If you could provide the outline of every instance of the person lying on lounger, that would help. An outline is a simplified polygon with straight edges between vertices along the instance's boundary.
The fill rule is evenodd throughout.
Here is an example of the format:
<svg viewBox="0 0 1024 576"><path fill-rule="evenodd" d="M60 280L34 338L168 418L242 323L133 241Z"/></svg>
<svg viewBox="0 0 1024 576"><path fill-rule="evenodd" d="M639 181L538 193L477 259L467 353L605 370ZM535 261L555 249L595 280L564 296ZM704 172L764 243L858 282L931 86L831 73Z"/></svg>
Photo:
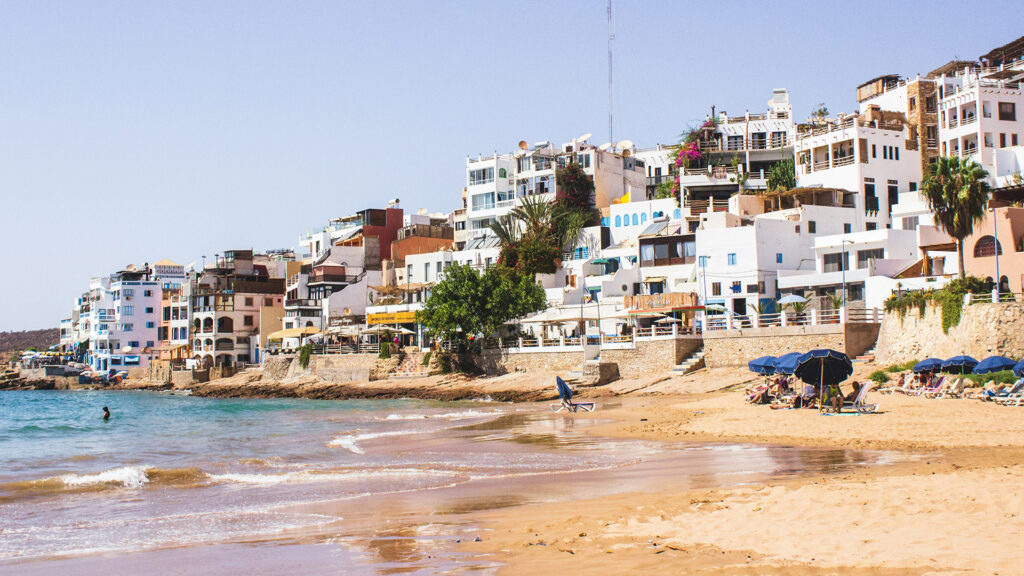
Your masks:
<svg viewBox="0 0 1024 576"><path fill-rule="evenodd" d="M852 403L860 392L861 386L857 380L851 383L852 389L850 393L844 396L841 391L841 388L836 384L835 389L839 392L831 397L831 404L834 413L841 413L844 403Z"/></svg>

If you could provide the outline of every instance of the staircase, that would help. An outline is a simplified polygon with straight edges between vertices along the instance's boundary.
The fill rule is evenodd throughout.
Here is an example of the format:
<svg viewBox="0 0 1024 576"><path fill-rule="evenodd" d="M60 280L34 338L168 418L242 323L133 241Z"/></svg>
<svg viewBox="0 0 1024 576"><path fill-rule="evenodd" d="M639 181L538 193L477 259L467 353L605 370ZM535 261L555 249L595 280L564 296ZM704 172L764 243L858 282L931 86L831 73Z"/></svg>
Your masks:
<svg viewBox="0 0 1024 576"><path fill-rule="evenodd" d="M876 356L876 352L877 342L871 348L851 361L854 362L869 362L874 361Z"/></svg>
<svg viewBox="0 0 1024 576"><path fill-rule="evenodd" d="M409 378L424 377L429 375L429 367L422 365L424 355L421 353L406 353L399 364L395 371L388 375L389 378Z"/></svg>
<svg viewBox="0 0 1024 576"><path fill-rule="evenodd" d="M684 375L695 371L705 367L703 345L681 363L672 368L672 375Z"/></svg>

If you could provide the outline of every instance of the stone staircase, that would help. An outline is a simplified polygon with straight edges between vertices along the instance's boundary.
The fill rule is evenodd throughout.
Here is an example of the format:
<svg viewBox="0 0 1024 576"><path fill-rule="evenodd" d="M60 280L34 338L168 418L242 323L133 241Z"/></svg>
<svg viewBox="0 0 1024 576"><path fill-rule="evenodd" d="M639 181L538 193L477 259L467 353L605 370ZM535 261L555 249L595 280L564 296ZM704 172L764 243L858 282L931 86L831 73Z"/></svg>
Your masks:
<svg viewBox="0 0 1024 576"><path fill-rule="evenodd" d="M389 374L389 378L409 378L424 377L429 375L429 366L422 365L424 357L422 353L406 353L395 370Z"/></svg>
<svg viewBox="0 0 1024 576"><path fill-rule="evenodd" d="M703 345L681 363L672 368L672 375L677 376L685 375L705 367L704 354Z"/></svg>
<svg viewBox="0 0 1024 576"><path fill-rule="evenodd" d="M852 362L868 362L875 361L876 353L877 341L876 344L862 354L853 359Z"/></svg>

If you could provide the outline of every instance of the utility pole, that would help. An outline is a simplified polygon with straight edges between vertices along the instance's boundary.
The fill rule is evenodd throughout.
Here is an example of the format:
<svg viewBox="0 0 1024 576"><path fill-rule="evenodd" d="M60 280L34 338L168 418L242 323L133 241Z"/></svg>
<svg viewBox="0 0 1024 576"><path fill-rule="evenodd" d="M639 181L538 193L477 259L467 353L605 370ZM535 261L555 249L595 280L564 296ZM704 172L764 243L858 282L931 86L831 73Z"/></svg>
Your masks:
<svg viewBox="0 0 1024 576"><path fill-rule="evenodd" d="M608 37L608 98L609 110L608 115L609 137L609 141L612 145L612 149L615 150L615 142L613 134L613 43L614 37L612 5L612 0L608 0L607 5Z"/></svg>
<svg viewBox="0 0 1024 576"><path fill-rule="evenodd" d="M999 264L999 255L1001 250L1001 246L998 238L997 215L996 208L992 207L993 223L994 245L996 276L996 302L1000 301L1001 278Z"/></svg>

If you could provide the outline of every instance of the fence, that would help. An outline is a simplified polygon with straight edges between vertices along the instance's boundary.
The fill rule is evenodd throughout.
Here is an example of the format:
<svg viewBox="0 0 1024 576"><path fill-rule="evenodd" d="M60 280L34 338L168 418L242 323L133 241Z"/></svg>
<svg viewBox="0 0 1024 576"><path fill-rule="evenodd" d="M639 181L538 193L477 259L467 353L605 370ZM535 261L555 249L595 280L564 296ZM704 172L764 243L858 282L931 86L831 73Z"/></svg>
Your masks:
<svg viewBox="0 0 1024 576"><path fill-rule="evenodd" d="M803 326L830 325L852 323L880 323L881 313L878 308L842 308L838 310L812 310L801 313L787 311L771 314L754 314L748 315L724 314L705 317L705 330L709 331L790 326Z"/></svg>
<svg viewBox="0 0 1024 576"><path fill-rule="evenodd" d="M574 351L583 352L583 337L566 337L557 338L545 338L527 337L511 339L488 339L482 343L482 349L500 349L508 353L529 353ZM625 334L601 334L600 342L602 349L634 349L637 342L673 339L683 337L699 337L700 332L692 327L673 325L655 326L651 328L634 328ZM596 339L596 334L588 337Z"/></svg>

